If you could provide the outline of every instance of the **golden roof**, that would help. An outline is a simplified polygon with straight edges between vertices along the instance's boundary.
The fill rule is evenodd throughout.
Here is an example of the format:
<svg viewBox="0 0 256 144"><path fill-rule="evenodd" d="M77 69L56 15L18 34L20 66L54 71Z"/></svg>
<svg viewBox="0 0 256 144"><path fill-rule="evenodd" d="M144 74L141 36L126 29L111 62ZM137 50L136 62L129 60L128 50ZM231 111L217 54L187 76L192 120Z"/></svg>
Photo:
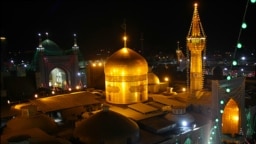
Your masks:
<svg viewBox="0 0 256 144"><path fill-rule="evenodd" d="M147 74L148 70L148 66L147 62L144 57L143 57L139 54L133 50L129 48L125 48L125 47L117 51L109 57L105 64L105 75L120 76L120 75L125 76L129 76L138 75Z"/></svg>

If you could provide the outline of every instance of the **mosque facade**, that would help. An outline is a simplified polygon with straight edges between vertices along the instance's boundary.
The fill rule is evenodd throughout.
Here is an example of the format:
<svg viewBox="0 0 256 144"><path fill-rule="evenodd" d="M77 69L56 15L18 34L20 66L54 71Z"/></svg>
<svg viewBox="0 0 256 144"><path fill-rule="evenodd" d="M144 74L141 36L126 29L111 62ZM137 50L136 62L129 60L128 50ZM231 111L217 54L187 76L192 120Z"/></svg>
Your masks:
<svg viewBox="0 0 256 144"><path fill-rule="evenodd" d="M81 54L79 50L79 46L77 44L76 39L76 35L74 35L74 44L72 48L70 49L65 50L60 48L56 43L48 38L43 41L42 42L41 35L39 37L39 45L36 50L36 52L34 56L34 66L36 73L36 82L37 88L41 87L54 88L60 88L64 90L68 90L70 88L74 89L78 88L82 88L85 83L85 63Z"/></svg>

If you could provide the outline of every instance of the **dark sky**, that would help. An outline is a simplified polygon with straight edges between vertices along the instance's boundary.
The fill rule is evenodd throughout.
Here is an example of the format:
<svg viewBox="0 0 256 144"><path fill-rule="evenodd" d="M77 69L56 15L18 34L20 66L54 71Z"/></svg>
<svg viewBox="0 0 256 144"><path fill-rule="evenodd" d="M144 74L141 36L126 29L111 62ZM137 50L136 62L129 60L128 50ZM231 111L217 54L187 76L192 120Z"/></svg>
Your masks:
<svg viewBox="0 0 256 144"><path fill-rule="evenodd" d="M173 1L169 0L155 0L135 1L121 0L114 2L99 1L95 0L91 2L90 1L60 0L3 0L0 2L1 8L1 36L7 37L7 44L6 48L12 50L35 50L38 45L38 33L49 32L49 38L57 43L63 49L71 48L73 44L73 34L77 33L78 44L84 55L88 55L93 52L100 49L107 49L116 50L123 47L122 36L124 31L121 27L124 19L126 19L128 40L128 47L137 49L141 47L140 37L143 32L143 39L144 51L149 52L161 52L174 53L177 46L177 41L180 41L180 46L185 48L185 39L189 29L194 8L193 3L198 2L198 9L203 27L207 37L207 51L220 50L226 49L232 51L235 47L238 37L247 1L248 0L235 0L231 1L215 0L177 0ZM256 45L256 4L249 3L245 19L248 25L247 29L242 31L241 35L241 39L246 49L251 50L255 49Z"/></svg>

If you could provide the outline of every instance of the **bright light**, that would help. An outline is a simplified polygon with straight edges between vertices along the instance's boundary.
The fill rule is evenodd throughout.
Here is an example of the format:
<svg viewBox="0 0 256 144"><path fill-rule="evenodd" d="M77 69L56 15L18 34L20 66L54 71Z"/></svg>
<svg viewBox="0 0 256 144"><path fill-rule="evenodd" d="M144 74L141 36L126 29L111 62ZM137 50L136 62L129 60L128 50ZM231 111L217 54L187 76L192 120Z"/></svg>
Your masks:
<svg viewBox="0 0 256 144"><path fill-rule="evenodd" d="M187 126L188 122L187 124L187 121L183 120L185 121L182 121L181 125L182 123L182 126Z"/></svg>
<svg viewBox="0 0 256 144"><path fill-rule="evenodd" d="M222 100L221 99L220 104L224 104L224 101Z"/></svg>
<svg viewBox="0 0 256 144"><path fill-rule="evenodd" d="M34 97L37 98L38 98L38 94L35 94Z"/></svg>
<svg viewBox="0 0 256 144"><path fill-rule="evenodd" d="M76 87L77 90L81 89L81 88L78 84Z"/></svg>
<svg viewBox="0 0 256 144"><path fill-rule="evenodd" d="M186 90L186 88L183 87L182 90L184 93Z"/></svg>
<svg viewBox="0 0 256 144"><path fill-rule="evenodd" d="M236 66L237 65L237 61L234 60L232 63L233 66Z"/></svg>
<svg viewBox="0 0 256 144"><path fill-rule="evenodd" d="M242 48L242 44L241 43L237 43L237 47L238 49Z"/></svg>
<svg viewBox="0 0 256 144"><path fill-rule="evenodd" d="M123 40L126 41L127 39L126 35L125 37L124 35Z"/></svg>
<svg viewBox="0 0 256 144"><path fill-rule="evenodd" d="M242 28L245 29L247 28L247 25L244 21L242 24Z"/></svg>
<svg viewBox="0 0 256 144"><path fill-rule="evenodd" d="M5 40L7 38L5 37L0 37L1 40Z"/></svg>
<svg viewBox="0 0 256 144"><path fill-rule="evenodd" d="M245 60L246 58L247 57L243 56L242 55L241 60Z"/></svg>
<svg viewBox="0 0 256 144"><path fill-rule="evenodd" d="M251 3L256 3L256 0L251 0Z"/></svg>
<svg viewBox="0 0 256 144"><path fill-rule="evenodd" d="M238 121L239 119L239 118L236 114L234 117L233 115L233 120Z"/></svg>
<svg viewBox="0 0 256 144"><path fill-rule="evenodd" d="M229 93L231 91L230 88L226 88L226 92Z"/></svg>
<svg viewBox="0 0 256 144"><path fill-rule="evenodd" d="M231 75L227 76L227 80L231 80L231 76L229 76Z"/></svg>
<svg viewBox="0 0 256 144"><path fill-rule="evenodd" d="M168 82L170 80L168 79L170 78L166 77L165 76L164 81Z"/></svg>

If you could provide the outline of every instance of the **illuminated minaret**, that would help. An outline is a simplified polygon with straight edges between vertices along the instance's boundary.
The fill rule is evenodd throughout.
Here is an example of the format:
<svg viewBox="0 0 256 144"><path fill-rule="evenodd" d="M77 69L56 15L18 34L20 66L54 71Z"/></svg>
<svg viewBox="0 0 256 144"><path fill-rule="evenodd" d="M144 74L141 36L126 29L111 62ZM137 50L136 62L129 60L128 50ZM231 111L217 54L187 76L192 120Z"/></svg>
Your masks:
<svg viewBox="0 0 256 144"><path fill-rule="evenodd" d="M77 38L76 34L72 35L74 36L74 44L72 48L75 54L77 54L78 49L79 51L79 46L77 45L77 41L76 36Z"/></svg>
<svg viewBox="0 0 256 144"><path fill-rule="evenodd" d="M200 20L197 7L198 6L196 2L194 5L194 10L192 20L190 27L189 32L186 38L187 46L190 52L190 91L193 92L198 91L203 89L203 73L202 52L205 48L206 44L206 36L205 34L201 23Z"/></svg>

